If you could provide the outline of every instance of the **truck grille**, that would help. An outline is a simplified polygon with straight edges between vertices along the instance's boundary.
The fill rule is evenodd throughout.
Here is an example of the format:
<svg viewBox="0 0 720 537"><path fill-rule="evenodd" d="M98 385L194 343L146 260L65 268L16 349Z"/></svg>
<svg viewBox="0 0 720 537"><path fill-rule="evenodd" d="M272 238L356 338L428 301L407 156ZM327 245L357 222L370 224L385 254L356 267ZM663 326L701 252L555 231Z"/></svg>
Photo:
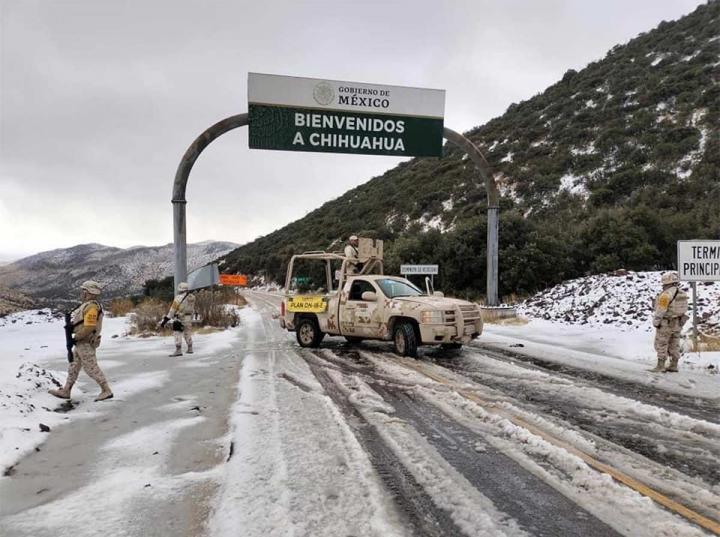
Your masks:
<svg viewBox="0 0 720 537"><path fill-rule="evenodd" d="M479 319L481 315L480 311L478 307L469 305L467 306L461 304L460 309L463 315L464 323L466 325L475 323Z"/></svg>
<svg viewBox="0 0 720 537"><path fill-rule="evenodd" d="M463 325L469 325L474 324L481 316L480 310L477 306L467 305L461 305L460 309L463 319ZM445 324L450 325L455 325L456 321L456 310L445 310L444 312Z"/></svg>

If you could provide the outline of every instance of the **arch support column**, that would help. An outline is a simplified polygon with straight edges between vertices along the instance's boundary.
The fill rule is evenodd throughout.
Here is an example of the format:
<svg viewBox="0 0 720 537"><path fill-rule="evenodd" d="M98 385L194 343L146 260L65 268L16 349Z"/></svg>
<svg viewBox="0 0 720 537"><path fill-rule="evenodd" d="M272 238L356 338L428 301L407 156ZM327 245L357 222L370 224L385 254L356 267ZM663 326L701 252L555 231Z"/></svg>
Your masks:
<svg viewBox="0 0 720 537"><path fill-rule="evenodd" d="M225 119L211 126L195 139L193 143L189 146L182 158L177 169L174 181L172 199L173 211L174 263L174 281L176 290L179 283L187 280L187 246L186 223L186 209L187 201L185 197L188 178L194 164L201 153L210 143L223 134L231 130L244 126L248 124L248 114L239 114Z"/></svg>
<svg viewBox="0 0 720 537"><path fill-rule="evenodd" d="M486 187L487 197L487 259L486 282L486 302L488 306L499 306L498 286L499 274L498 260L499 244L499 193L491 169L484 156L474 143L463 135L448 128L444 128L444 136L447 140L463 150L474 163Z"/></svg>

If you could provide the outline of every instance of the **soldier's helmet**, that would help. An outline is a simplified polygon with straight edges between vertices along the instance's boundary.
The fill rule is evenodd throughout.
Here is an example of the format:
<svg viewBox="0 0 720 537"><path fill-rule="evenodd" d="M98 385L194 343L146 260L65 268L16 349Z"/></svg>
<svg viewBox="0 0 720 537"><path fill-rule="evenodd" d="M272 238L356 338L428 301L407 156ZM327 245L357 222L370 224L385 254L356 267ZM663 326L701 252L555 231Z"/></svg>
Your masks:
<svg viewBox="0 0 720 537"><path fill-rule="evenodd" d="M178 286L178 291L182 292L190 290L187 282L181 282Z"/></svg>
<svg viewBox="0 0 720 537"><path fill-rule="evenodd" d="M359 238L355 235L351 235L348 240L351 241L357 241L358 239Z"/></svg>
<svg viewBox="0 0 720 537"><path fill-rule="evenodd" d="M661 281L662 285L670 285L679 283L679 277L677 271L670 271L662 274Z"/></svg>
<svg viewBox="0 0 720 537"><path fill-rule="evenodd" d="M81 289L93 295L101 295L101 289L99 283L91 280L87 280L81 285Z"/></svg>

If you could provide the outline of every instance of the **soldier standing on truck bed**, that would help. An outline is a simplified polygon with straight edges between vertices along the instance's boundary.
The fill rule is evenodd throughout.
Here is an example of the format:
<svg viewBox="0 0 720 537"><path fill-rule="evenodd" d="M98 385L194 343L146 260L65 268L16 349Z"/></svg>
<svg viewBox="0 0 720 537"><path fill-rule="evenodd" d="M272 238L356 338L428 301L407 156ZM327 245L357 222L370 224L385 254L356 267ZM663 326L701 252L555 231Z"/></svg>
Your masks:
<svg viewBox="0 0 720 537"><path fill-rule="evenodd" d="M101 290L99 284L94 281L85 281L81 287L81 298L82 304L72 311L71 318L73 337L72 360L68 369L68 374L65 384L62 388L49 390L50 394L63 399L70 399L72 388L78 377L81 367L101 387L101 393L95 398L95 402L112 398L113 394L103 373L97 364L96 351L100 344L103 315L103 310L98 301Z"/></svg>
<svg viewBox="0 0 720 537"><path fill-rule="evenodd" d="M344 255L348 260L348 266L347 264L348 273L354 274L359 273L362 267L359 261L359 250L358 252L359 238L355 235L351 235L348 240L348 243L344 250Z"/></svg>
<svg viewBox="0 0 720 537"><path fill-rule="evenodd" d="M656 297L653 324L656 329L656 334L654 346L657 353L657 365L651 372L677 372L678 362L680 358L680 349L679 340L682 328L687 320L688 302L688 296L679 287L679 278L676 271L663 273L661 280L663 291ZM665 366L668 355L671 361Z"/></svg>

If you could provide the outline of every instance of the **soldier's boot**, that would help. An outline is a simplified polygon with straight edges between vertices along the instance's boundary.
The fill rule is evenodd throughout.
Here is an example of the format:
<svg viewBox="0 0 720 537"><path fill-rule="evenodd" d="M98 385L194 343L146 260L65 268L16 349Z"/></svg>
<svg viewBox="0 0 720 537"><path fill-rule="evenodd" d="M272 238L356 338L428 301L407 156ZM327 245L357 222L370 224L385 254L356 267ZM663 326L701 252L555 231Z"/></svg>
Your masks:
<svg viewBox="0 0 720 537"><path fill-rule="evenodd" d="M665 360L663 359L658 358L657 363L657 364L654 368L649 370L651 372L660 372L665 370Z"/></svg>
<svg viewBox="0 0 720 537"><path fill-rule="evenodd" d="M58 389L51 389L47 392L56 397L63 399L70 399L72 386L67 386L67 385L63 387Z"/></svg>
<svg viewBox="0 0 720 537"><path fill-rule="evenodd" d="M194 353L192 344L191 344L189 345L188 346L186 352L188 354L192 354Z"/></svg>
<svg viewBox="0 0 720 537"><path fill-rule="evenodd" d="M173 357L182 356L183 352L182 354L181 347L176 345L175 352L169 355L169 357Z"/></svg>
<svg viewBox="0 0 720 537"><path fill-rule="evenodd" d="M102 401L113 398L114 395L109 386L108 382L104 382L100 384L101 389L101 393L95 398L95 401Z"/></svg>
<svg viewBox="0 0 720 537"><path fill-rule="evenodd" d="M669 363L666 368L665 366L664 372L678 372L678 360L672 357Z"/></svg>

